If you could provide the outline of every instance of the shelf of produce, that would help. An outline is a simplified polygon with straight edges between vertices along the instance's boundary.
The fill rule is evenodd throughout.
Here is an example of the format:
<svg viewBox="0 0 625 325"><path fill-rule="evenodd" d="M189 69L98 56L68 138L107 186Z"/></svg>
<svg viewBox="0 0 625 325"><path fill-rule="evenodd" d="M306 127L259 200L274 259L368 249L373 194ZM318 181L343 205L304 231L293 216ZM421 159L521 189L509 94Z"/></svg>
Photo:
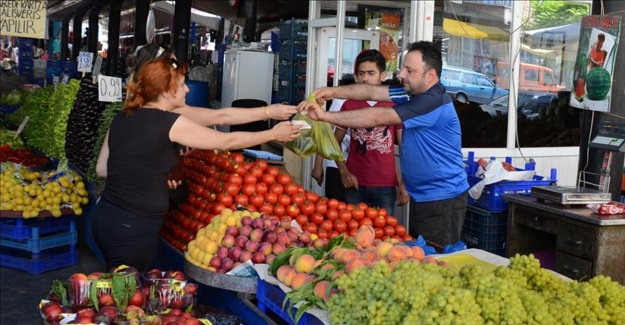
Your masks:
<svg viewBox="0 0 625 325"><path fill-rule="evenodd" d="M184 269L185 273L191 278L204 285L221 289L237 292L255 294L257 291L257 277L243 277L213 272L200 267L190 262L185 260Z"/></svg>
<svg viewBox="0 0 625 325"><path fill-rule="evenodd" d="M24 219L22 213L23 215L22 211L14 211L0 210L0 218L15 218ZM51 212L47 210L42 210L37 217L29 218L28 219L32 219L32 220L45 218L49 218L53 217ZM61 212L61 216L66 216L71 215L73 214L73 210L69 208L64 208L60 210Z"/></svg>

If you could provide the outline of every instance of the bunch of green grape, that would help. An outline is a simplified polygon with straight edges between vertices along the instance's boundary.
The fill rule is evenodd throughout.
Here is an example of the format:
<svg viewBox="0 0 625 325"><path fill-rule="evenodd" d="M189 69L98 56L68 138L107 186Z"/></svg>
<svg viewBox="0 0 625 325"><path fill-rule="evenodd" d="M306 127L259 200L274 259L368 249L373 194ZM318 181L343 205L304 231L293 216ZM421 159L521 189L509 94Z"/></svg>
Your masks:
<svg viewBox="0 0 625 325"><path fill-rule="evenodd" d="M553 272L541 268L539 261L532 256L516 256L511 258L509 267L499 267L492 272L475 265L467 265L461 268L446 267L430 264L423 265L416 261L402 261L392 269L384 261L369 269L361 268L351 274L339 277L336 281L341 294L334 295L328 303L330 321L334 324L518 324L625 324L625 287L606 277L598 276L587 282L568 282L556 276Z"/></svg>

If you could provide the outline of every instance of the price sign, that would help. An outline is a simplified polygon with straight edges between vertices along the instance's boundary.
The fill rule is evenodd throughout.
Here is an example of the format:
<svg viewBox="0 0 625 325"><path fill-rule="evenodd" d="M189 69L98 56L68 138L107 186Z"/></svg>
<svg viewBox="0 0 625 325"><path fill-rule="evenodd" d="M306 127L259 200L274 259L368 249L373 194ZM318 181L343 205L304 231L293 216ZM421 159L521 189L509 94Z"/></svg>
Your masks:
<svg viewBox="0 0 625 325"><path fill-rule="evenodd" d="M64 74L63 73L62 82L63 84L67 84L69 80L69 76Z"/></svg>
<svg viewBox="0 0 625 325"><path fill-rule="evenodd" d="M91 72L92 68L93 57L93 53L89 52L79 52L77 68L77 71L82 72Z"/></svg>
<svg viewBox="0 0 625 325"><path fill-rule="evenodd" d="M110 77L100 74L98 77L99 101L106 102L122 102L122 82L121 78L115 77Z"/></svg>
<svg viewBox="0 0 625 325"><path fill-rule="evenodd" d="M59 82L59 76L53 76L53 84L56 86Z"/></svg>
<svg viewBox="0 0 625 325"><path fill-rule="evenodd" d="M98 56L96 59L93 69L92 75L94 76L98 76L100 73L101 68L102 64L102 57Z"/></svg>

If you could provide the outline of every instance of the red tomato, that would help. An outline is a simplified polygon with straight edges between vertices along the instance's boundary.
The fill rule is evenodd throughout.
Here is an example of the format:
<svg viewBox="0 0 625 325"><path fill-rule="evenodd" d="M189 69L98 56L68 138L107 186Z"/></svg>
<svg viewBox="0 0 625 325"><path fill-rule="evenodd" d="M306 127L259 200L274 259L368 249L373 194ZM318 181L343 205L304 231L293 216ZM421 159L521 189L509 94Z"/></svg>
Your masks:
<svg viewBox="0 0 625 325"><path fill-rule="evenodd" d="M385 226L384 229L384 234L387 236L391 237L395 235L395 227L391 226Z"/></svg>
<svg viewBox="0 0 625 325"><path fill-rule="evenodd" d="M256 166L260 167L261 170L265 171L267 169L268 165L267 161L260 159L256 161Z"/></svg>
<svg viewBox="0 0 625 325"><path fill-rule="evenodd" d="M328 232L322 229L319 229L317 232L317 234L318 238L327 239L328 237Z"/></svg>
<svg viewBox="0 0 625 325"><path fill-rule="evenodd" d="M286 206L290 205L291 201L291 197L285 194L280 194L278 197L278 204L282 206Z"/></svg>
<svg viewBox="0 0 625 325"><path fill-rule="evenodd" d="M346 223L350 221L352 218L352 212L346 209L344 210L342 210L339 214L339 218Z"/></svg>
<svg viewBox="0 0 625 325"><path fill-rule="evenodd" d="M265 202L264 195L260 194L253 195L255 196L250 197L250 203L257 208L260 208L264 203Z"/></svg>
<svg viewBox="0 0 625 325"><path fill-rule="evenodd" d="M221 193L217 195L217 201L227 207L228 206L232 205L234 201L231 195Z"/></svg>
<svg viewBox="0 0 625 325"><path fill-rule="evenodd" d="M308 201L314 204L314 203L318 202L319 198L319 195L315 193L311 192L305 192L306 201Z"/></svg>
<svg viewBox="0 0 625 325"><path fill-rule="evenodd" d="M346 206L346 210L351 211L353 211L355 207L354 206L353 204L347 204Z"/></svg>
<svg viewBox="0 0 625 325"><path fill-rule="evenodd" d="M373 226L373 223L371 219L367 217L366 217L361 220L360 219L359 225L362 226L364 225Z"/></svg>
<svg viewBox="0 0 625 325"><path fill-rule="evenodd" d="M295 218L297 222L300 226L303 226L307 224L308 222L308 217L306 215L300 214Z"/></svg>
<svg viewBox="0 0 625 325"><path fill-rule="evenodd" d="M262 213L269 214L269 215L273 214L274 209L273 205L269 204L270 203L266 203L261 205L258 211Z"/></svg>
<svg viewBox="0 0 625 325"><path fill-rule="evenodd" d="M395 228L395 234L400 237L402 237L406 235L406 227L402 225L397 225Z"/></svg>
<svg viewBox="0 0 625 325"><path fill-rule="evenodd" d="M298 194L295 194L291 195L291 202L292 204L303 205L303 204L305 201L305 196L297 193Z"/></svg>
<svg viewBox="0 0 625 325"><path fill-rule="evenodd" d="M411 235L407 234L403 236L402 239L404 241L412 241L413 239L413 237Z"/></svg>
<svg viewBox="0 0 625 325"><path fill-rule="evenodd" d="M318 230L317 225L313 223L307 223L303 228L304 231L307 231L311 233L312 234L316 234Z"/></svg>
<svg viewBox="0 0 625 325"><path fill-rule="evenodd" d="M241 177L244 177L247 173L247 169L243 166L240 165L235 169L235 173Z"/></svg>
<svg viewBox="0 0 625 325"><path fill-rule="evenodd" d="M286 212L286 208L284 206L280 205L276 205L275 207L274 205L274 209L273 213L274 215L279 217L283 216Z"/></svg>
<svg viewBox="0 0 625 325"><path fill-rule="evenodd" d="M244 185L243 186L241 192L249 197L253 196L254 195L256 191L256 187L255 184L247 183Z"/></svg>
<svg viewBox="0 0 625 325"><path fill-rule="evenodd" d="M332 231L331 233L330 231L329 238L331 239L336 237L340 235L339 234L337 231Z"/></svg>
<svg viewBox="0 0 625 325"><path fill-rule="evenodd" d="M277 178L279 174L279 168L275 166L268 166L266 170L265 171L266 174L270 174L271 175L275 177L273 178Z"/></svg>
<svg viewBox="0 0 625 325"><path fill-rule="evenodd" d="M239 204L244 206L247 205L248 205L249 201L248 195L240 194L235 197L234 201Z"/></svg>
<svg viewBox="0 0 625 325"><path fill-rule="evenodd" d="M298 185L293 183L289 183L283 186L285 186L285 193L289 195L293 195L297 193L298 189Z"/></svg>
<svg viewBox="0 0 625 325"><path fill-rule="evenodd" d="M227 207L225 205L221 203L218 203L213 206L212 212L217 215L222 213L221 212Z"/></svg>
<svg viewBox="0 0 625 325"><path fill-rule="evenodd" d="M387 212L386 208L379 208L378 211L378 215L384 217L386 217L388 214L388 210Z"/></svg>
<svg viewBox="0 0 625 325"><path fill-rule="evenodd" d="M359 222L353 219L347 223L347 228L350 230L358 229L359 227Z"/></svg>
<svg viewBox="0 0 625 325"><path fill-rule="evenodd" d="M298 216L300 213L300 208L296 205L292 205L288 207L286 212L289 216L294 217Z"/></svg>
<svg viewBox="0 0 625 325"><path fill-rule="evenodd" d="M269 186L274 185L276 181L275 176L266 173L261 176L261 181L267 185Z"/></svg>
<svg viewBox="0 0 625 325"><path fill-rule="evenodd" d="M270 187L270 192L272 192L278 195L283 194L284 192L284 186L281 184L275 184Z"/></svg>
<svg viewBox="0 0 625 325"><path fill-rule="evenodd" d="M316 225L320 225L323 223L324 219L323 215L322 215L318 213L313 213L309 218L312 223Z"/></svg>
<svg viewBox="0 0 625 325"><path fill-rule="evenodd" d="M338 204L337 210L342 211L340 210L345 210L347 206L345 202L343 202L339 201L339 206Z"/></svg>
<svg viewBox="0 0 625 325"><path fill-rule="evenodd" d="M384 228L386 224L384 217L376 217L373 219L373 223L375 227L376 228Z"/></svg>
<svg viewBox="0 0 625 325"><path fill-rule="evenodd" d="M333 209L329 209L326 213L325 216L327 220L333 221L339 218L339 214L337 210Z"/></svg>
<svg viewBox="0 0 625 325"><path fill-rule="evenodd" d="M352 212L351 210L352 217L354 220L358 220L358 221L363 219L365 215L365 210L364 210L357 206Z"/></svg>
<svg viewBox="0 0 625 325"><path fill-rule="evenodd" d="M290 175L284 174L280 174L279 176L278 174L277 181L278 183L283 185L285 186L293 181Z"/></svg>
<svg viewBox="0 0 625 325"><path fill-rule="evenodd" d="M257 194L264 194L268 192L268 185L265 183L262 182L260 183L255 184L255 189Z"/></svg>
<svg viewBox="0 0 625 325"><path fill-rule="evenodd" d="M235 196L239 194L240 186L232 183L226 183L224 187L224 191L229 195L234 197Z"/></svg>
<svg viewBox="0 0 625 325"><path fill-rule="evenodd" d="M338 210L339 202L338 200L334 199L330 199L329 201L328 199L327 205L329 209L333 209Z"/></svg>
<svg viewBox="0 0 625 325"><path fill-rule="evenodd" d="M375 218L378 216L378 210L374 208L370 207L368 208L367 208L365 212L365 216L373 220Z"/></svg>
<svg viewBox="0 0 625 325"><path fill-rule="evenodd" d="M246 174L244 177L244 184L256 184L258 180L258 178L254 175L250 174Z"/></svg>
<svg viewBox="0 0 625 325"><path fill-rule="evenodd" d="M375 228L375 238L381 239L384 235L384 230L380 228Z"/></svg>
<svg viewBox="0 0 625 325"><path fill-rule="evenodd" d="M315 207L313 203L309 202L306 202L300 206L301 213L308 216L315 212Z"/></svg>
<svg viewBox="0 0 625 325"><path fill-rule="evenodd" d="M368 205L366 203L362 202L361 202L357 204L357 207L362 210L366 210L368 207Z"/></svg>
<svg viewBox="0 0 625 325"><path fill-rule="evenodd" d="M333 225L333 229L339 233L344 233L347 229L347 224L345 221L341 220L336 220Z"/></svg>
<svg viewBox="0 0 625 325"><path fill-rule="evenodd" d="M269 192L265 194L264 193L265 199L265 201L270 204L274 205L276 204L278 200L278 195L275 193Z"/></svg>
<svg viewBox="0 0 625 325"><path fill-rule="evenodd" d="M243 155L239 153L232 153L230 157L231 160L236 163L239 164L243 163L245 159Z"/></svg>
<svg viewBox="0 0 625 325"><path fill-rule="evenodd" d="M387 225L389 226L396 227L398 223L397 218L396 218L392 216L388 216L388 215L384 217ZM382 217L381 213L380 216Z"/></svg>
<svg viewBox="0 0 625 325"><path fill-rule="evenodd" d="M348 232L349 237L352 237L356 236L357 232L357 229L353 229L349 230L349 234Z"/></svg>
<svg viewBox="0 0 625 325"><path fill-rule="evenodd" d="M333 222L329 220L324 220L320 226L320 230L321 229L327 232L328 232L332 231L333 227Z"/></svg>
<svg viewBox="0 0 625 325"><path fill-rule="evenodd" d="M243 184L243 178L237 174L227 174L229 175L226 180L227 182L240 186Z"/></svg>
<svg viewBox="0 0 625 325"><path fill-rule="evenodd" d="M328 209L327 210L327 205L326 203L318 202L317 203L315 206L315 211L323 215L327 213Z"/></svg>
<svg viewBox="0 0 625 325"><path fill-rule="evenodd" d="M250 168L249 173L256 177L256 178L260 178L263 174L263 170L260 167L254 166Z"/></svg>

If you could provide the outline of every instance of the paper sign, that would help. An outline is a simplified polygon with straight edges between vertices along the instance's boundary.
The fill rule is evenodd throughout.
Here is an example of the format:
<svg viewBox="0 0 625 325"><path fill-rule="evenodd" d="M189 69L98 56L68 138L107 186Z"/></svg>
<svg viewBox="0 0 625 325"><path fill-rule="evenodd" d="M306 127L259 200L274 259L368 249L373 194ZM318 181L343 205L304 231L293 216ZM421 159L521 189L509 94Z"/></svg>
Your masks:
<svg viewBox="0 0 625 325"><path fill-rule="evenodd" d="M101 56L97 56L93 69L92 75L95 77L96 77L100 74L102 63L102 58Z"/></svg>
<svg viewBox="0 0 625 325"><path fill-rule="evenodd" d="M78 60L77 71L82 72L91 72L92 68L93 57L93 53L89 52L79 52L79 55L77 59Z"/></svg>
<svg viewBox="0 0 625 325"><path fill-rule="evenodd" d="M45 38L47 29L46 19L47 11L47 0L9 0L0 2L0 35L24 37L41 39Z"/></svg>
<svg viewBox="0 0 625 325"><path fill-rule="evenodd" d="M66 75L64 74L62 78L62 82L63 84L67 84L69 80L69 79L68 75Z"/></svg>
<svg viewBox="0 0 625 325"><path fill-rule="evenodd" d="M59 83L59 77L57 76L53 76L53 84L56 85Z"/></svg>
<svg viewBox="0 0 625 325"><path fill-rule="evenodd" d="M115 77L110 77L100 74L98 77L99 101L106 102L122 102L122 83L121 78Z"/></svg>

